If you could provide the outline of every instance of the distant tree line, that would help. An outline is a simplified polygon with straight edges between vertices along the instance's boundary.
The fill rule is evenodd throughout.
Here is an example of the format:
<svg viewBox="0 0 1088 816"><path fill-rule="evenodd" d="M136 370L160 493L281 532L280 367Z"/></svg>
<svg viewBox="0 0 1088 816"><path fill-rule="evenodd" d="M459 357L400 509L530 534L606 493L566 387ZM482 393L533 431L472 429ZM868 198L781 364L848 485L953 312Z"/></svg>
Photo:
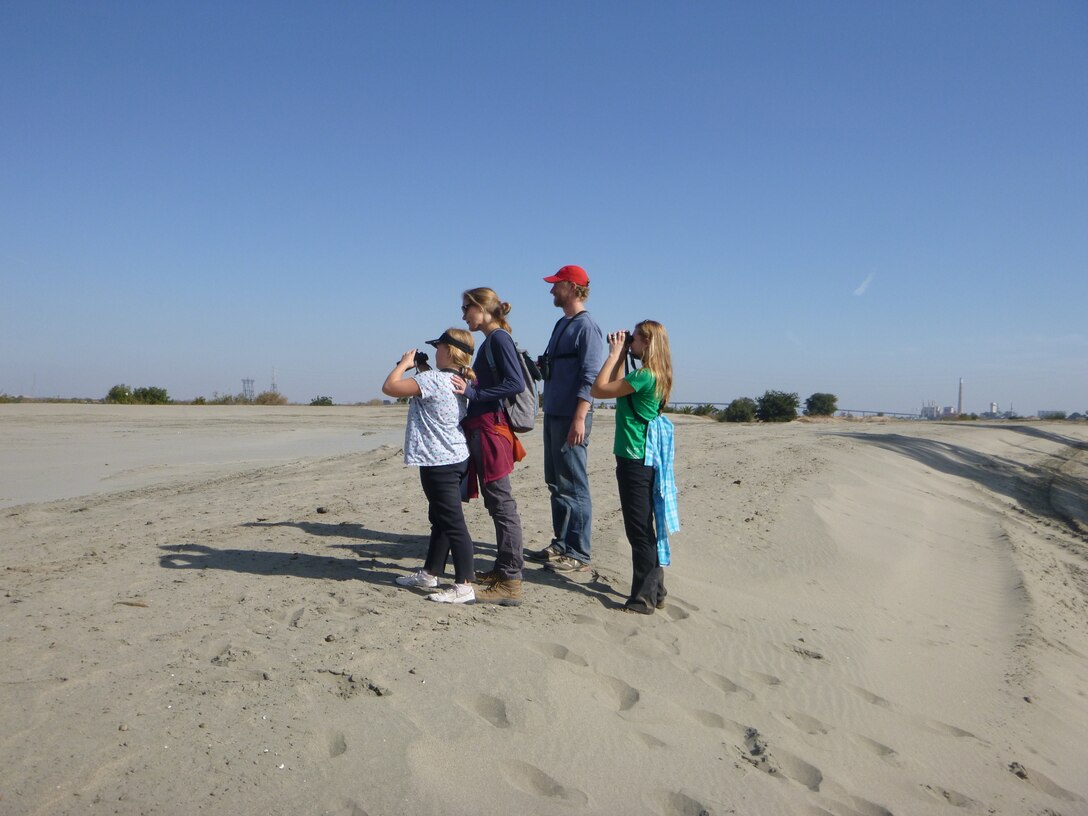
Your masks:
<svg viewBox="0 0 1088 816"><path fill-rule="evenodd" d="M117 384L109 390L104 401L111 404L132 404L155 405L173 403L166 389L159 387L143 387L133 388L124 384ZM267 405L285 405L289 402L286 397L275 391L264 391L251 398L242 393L235 395L220 395L216 392L210 400L202 396L193 399L192 403L199 405L229 405L244 404Z"/></svg>
<svg viewBox="0 0 1088 816"><path fill-rule="evenodd" d="M116 404L166 404L171 401L166 388L154 387L139 387L134 389L125 384L117 384L110 389L105 398L105 402Z"/></svg>
<svg viewBox="0 0 1088 816"><path fill-rule="evenodd" d="M773 390L769 390L757 398L741 397L733 400L723 409L718 409L710 403L692 407L688 406L675 412L711 417L724 422L788 422L797 418L800 401L799 394ZM805 400L804 416L832 416L837 410L837 397L833 394L817 392L813 394Z"/></svg>

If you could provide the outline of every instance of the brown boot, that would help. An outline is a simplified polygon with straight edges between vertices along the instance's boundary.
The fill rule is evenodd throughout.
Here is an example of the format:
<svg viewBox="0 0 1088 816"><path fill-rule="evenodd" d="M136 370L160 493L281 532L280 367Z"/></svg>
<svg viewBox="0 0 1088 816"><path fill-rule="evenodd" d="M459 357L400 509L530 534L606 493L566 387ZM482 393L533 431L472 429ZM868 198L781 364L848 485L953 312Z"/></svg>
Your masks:
<svg viewBox="0 0 1088 816"><path fill-rule="evenodd" d="M503 578L503 573L497 569L494 569L486 571L475 571L475 582L479 584L490 584Z"/></svg>
<svg viewBox="0 0 1088 816"><path fill-rule="evenodd" d="M488 583L476 590L475 595L477 602L493 603L504 606L517 606L521 604L521 593L522 579L509 579L499 578Z"/></svg>

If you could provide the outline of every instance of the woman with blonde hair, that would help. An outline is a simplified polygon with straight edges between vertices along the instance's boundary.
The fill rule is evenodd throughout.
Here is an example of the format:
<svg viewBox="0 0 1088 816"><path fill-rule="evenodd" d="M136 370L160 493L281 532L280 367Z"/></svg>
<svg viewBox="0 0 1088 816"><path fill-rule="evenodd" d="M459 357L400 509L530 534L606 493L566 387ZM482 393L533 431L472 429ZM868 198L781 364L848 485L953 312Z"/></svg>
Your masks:
<svg viewBox="0 0 1088 816"><path fill-rule="evenodd" d="M468 471L469 450L460 424L467 412L466 399L453 391L453 380L472 381L475 376L470 366L474 342L470 332L450 327L437 339L426 342L435 347L437 371L426 365L424 354L417 357L417 349L407 350L385 381L381 391L390 397L410 399L404 446L404 464L419 466L421 484L428 503L428 516L431 528L428 550L423 569L395 580L403 587L436 588L452 550L456 583L452 587L429 595L431 601L462 604L475 602L473 586L473 546L464 517L461 500L461 485ZM413 366L418 370L414 377L404 378Z"/></svg>
<svg viewBox="0 0 1088 816"><path fill-rule="evenodd" d="M464 291L462 301L462 313L469 330L481 332L486 336L476 353L475 368L477 379L474 383L454 377L454 391L469 398L468 414L462 424L467 437L470 456L469 495L476 496L477 482L486 508L495 525L497 556L492 568L478 576L482 585L475 594L478 600L510 606L520 605L522 596L523 542L521 521L511 488L510 476L515 462L524 457L524 449L511 430L504 408L504 399L521 393L526 386L506 315L511 311L510 304L502 301L492 289L482 287Z"/></svg>
<svg viewBox="0 0 1088 816"><path fill-rule="evenodd" d="M617 464L616 471L625 531L632 549L633 577L631 591L623 611L652 615L655 609L663 607L666 594L663 569L670 561L667 533L679 530L673 474L673 425L662 413L671 395L673 376L668 335L663 324L645 319L636 325L633 332L621 331L608 334L609 354L592 387L592 397L616 399L616 425L614 449ZM643 364L625 376L621 370L627 352L633 358Z"/></svg>

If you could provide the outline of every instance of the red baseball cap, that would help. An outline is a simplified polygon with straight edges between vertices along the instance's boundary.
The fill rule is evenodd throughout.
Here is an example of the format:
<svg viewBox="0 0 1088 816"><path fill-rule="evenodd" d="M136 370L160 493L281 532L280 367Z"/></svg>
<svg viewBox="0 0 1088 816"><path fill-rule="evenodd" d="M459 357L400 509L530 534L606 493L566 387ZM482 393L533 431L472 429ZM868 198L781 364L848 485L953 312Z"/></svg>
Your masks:
<svg viewBox="0 0 1088 816"><path fill-rule="evenodd" d="M588 275L582 267L574 265L567 265L558 270L555 274L544 278L544 282L555 283L562 281L567 281L579 286L589 286L589 280Z"/></svg>

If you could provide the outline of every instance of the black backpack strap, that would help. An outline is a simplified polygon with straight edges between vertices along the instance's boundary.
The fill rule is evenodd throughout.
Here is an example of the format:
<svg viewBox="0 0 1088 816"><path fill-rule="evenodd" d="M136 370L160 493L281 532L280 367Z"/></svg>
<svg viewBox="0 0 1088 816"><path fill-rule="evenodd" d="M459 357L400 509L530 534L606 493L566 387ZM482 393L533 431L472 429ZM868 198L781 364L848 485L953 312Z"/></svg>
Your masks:
<svg viewBox="0 0 1088 816"><path fill-rule="evenodd" d="M576 319L588 314L588 310L583 310L567 320L559 334L555 339L555 345L557 349L560 340ZM545 352L552 360L569 358L578 356L576 352L570 352L562 354L550 354L552 343L550 339Z"/></svg>

